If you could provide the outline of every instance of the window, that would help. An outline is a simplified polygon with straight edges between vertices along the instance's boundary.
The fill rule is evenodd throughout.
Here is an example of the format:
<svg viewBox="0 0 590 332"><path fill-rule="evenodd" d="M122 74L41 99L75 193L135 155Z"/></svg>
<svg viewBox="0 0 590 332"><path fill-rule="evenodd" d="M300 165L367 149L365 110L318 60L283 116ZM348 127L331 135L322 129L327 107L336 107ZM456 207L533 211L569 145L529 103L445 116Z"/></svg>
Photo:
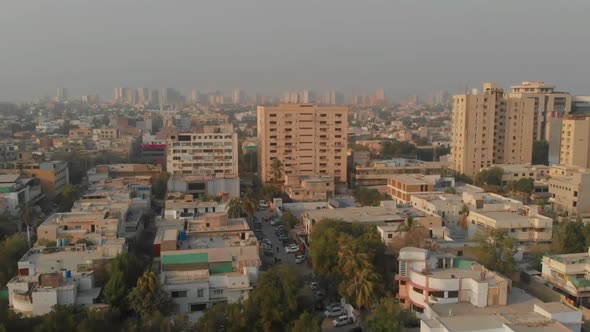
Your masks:
<svg viewBox="0 0 590 332"><path fill-rule="evenodd" d="M442 291L433 291L435 292L430 292L429 295L439 298L444 298L444 293L446 292Z"/></svg>
<svg viewBox="0 0 590 332"><path fill-rule="evenodd" d="M393 238L393 234L388 234L388 238L390 239Z"/></svg>
<svg viewBox="0 0 590 332"><path fill-rule="evenodd" d="M421 294L423 294L423 290L415 287L413 287L413 290L418 293Z"/></svg>
<svg viewBox="0 0 590 332"><path fill-rule="evenodd" d="M172 291L171 293L171 297L174 298L183 298L187 296L187 291Z"/></svg>
<svg viewBox="0 0 590 332"><path fill-rule="evenodd" d="M222 289L217 289L213 290L213 295L218 295L216 296L222 295L224 290Z"/></svg>
<svg viewBox="0 0 590 332"><path fill-rule="evenodd" d="M190 310L191 312L202 311L206 309L207 308L207 304L205 303L201 304L191 304L190 306Z"/></svg>
<svg viewBox="0 0 590 332"><path fill-rule="evenodd" d="M198 289L197 292L197 297L203 297L204 295L204 289Z"/></svg>
<svg viewBox="0 0 590 332"><path fill-rule="evenodd" d="M459 294L458 295L458 291L449 291L448 294L448 298L458 298Z"/></svg>

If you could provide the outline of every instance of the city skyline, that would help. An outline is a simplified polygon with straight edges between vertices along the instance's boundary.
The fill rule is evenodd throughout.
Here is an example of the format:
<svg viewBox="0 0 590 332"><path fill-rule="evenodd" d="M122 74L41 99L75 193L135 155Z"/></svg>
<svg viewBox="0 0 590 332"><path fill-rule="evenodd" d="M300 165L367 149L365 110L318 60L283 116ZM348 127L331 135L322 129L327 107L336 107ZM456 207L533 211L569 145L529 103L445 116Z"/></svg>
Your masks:
<svg viewBox="0 0 590 332"><path fill-rule="evenodd" d="M27 3L8 3L0 16L4 28L0 33L4 51L0 64L0 101L24 101L46 95L52 96L58 87L67 87L70 97L94 94L110 96L114 88L120 86L175 87L186 93L192 89L205 90L212 86L227 91L237 88L276 96L289 89L338 90L350 95L353 91L373 91L383 87L389 97L399 99L411 95L426 95L438 90L461 93L466 86L474 87L483 81L494 81L504 88L523 80L542 80L576 94L589 94L590 76L585 61L590 50L582 43L571 42L563 47L549 47L540 40L558 40L566 35L569 41L583 40L587 25L583 16L590 4L580 1L570 1L564 4L547 1L527 1L496 6L458 1L440 3L336 2L285 4L259 0L257 4L208 2L178 5L172 8L166 3L148 2L138 11L135 5L117 3L117 11L110 1L88 4L64 0L62 6ZM553 17L556 10L564 14L565 19ZM490 39L502 40L502 47L492 43ZM497 25L497 15L502 17L503 24ZM19 29L18 40L12 33ZM364 22L361 27L353 22Z"/></svg>

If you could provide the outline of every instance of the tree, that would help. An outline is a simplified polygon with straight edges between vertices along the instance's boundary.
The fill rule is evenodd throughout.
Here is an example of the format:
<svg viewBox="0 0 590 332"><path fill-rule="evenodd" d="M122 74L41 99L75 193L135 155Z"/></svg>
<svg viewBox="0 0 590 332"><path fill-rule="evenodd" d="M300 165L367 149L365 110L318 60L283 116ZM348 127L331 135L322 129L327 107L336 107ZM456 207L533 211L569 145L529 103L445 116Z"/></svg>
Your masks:
<svg viewBox="0 0 590 332"><path fill-rule="evenodd" d="M516 264L513 257L517 251L517 240L509 236L507 232L503 230L490 230L476 234L475 241L479 244L476 248L476 254L479 262L481 263L490 270L499 272L505 274L514 273Z"/></svg>
<svg viewBox="0 0 590 332"><path fill-rule="evenodd" d="M291 212L289 211L285 211L282 216L281 218L281 222L289 227L289 229L293 229L298 222L298 220L296 216Z"/></svg>
<svg viewBox="0 0 590 332"><path fill-rule="evenodd" d="M247 214L251 221L256 211L258 204L258 203L255 198L252 189L248 189L248 190L244 196L241 201L241 209Z"/></svg>
<svg viewBox="0 0 590 332"><path fill-rule="evenodd" d="M216 332L220 331L231 332L240 332L248 329L252 329L252 325L249 321L249 317L245 316L243 312L250 312L250 310L246 310L244 302L237 302L232 304L220 303L213 305L213 307L205 311L203 315L198 321L196 325L197 331L210 332ZM255 288L252 293L257 291Z"/></svg>
<svg viewBox="0 0 590 332"><path fill-rule="evenodd" d="M481 170L475 177L475 184L479 186L487 185L492 186L498 186L502 185L502 176L504 173L503 169L499 167L492 167L492 168Z"/></svg>
<svg viewBox="0 0 590 332"><path fill-rule="evenodd" d="M14 276L18 274L18 262L27 251L29 248L26 237L22 234L15 234L4 239L0 244L0 284L3 288Z"/></svg>
<svg viewBox="0 0 590 332"><path fill-rule="evenodd" d="M255 330L259 329L266 332L277 331L281 331L293 320L299 317L300 311L298 295L303 283L299 275L292 267L283 266L279 266L271 269L261 276L257 283L257 287L255 291L251 293L246 303L246 308L245 312L246 316L253 315L258 318L251 322L255 325L249 328Z"/></svg>
<svg viewBox="0 0 590 332"><path fill-rule="evenodd" d="M549 165L548 157L549 153L549 144L547 141L543 140L544 141L534 141L533 143L532 154L533 152L532 161L533 165Z"/></svg>
<svg viewBox="0 0 590 332"><path fill-rule="evenodd" d="M297 320L293 321L289 330L291 332L321 332L321 321L318 317L313 315L306 311L301 314Z"/></svg>
<svg viewBox="0 0 590 332"><path fill-rule="evenodd" d="M156 312L166 315L173 311L174 303L167 293L160 289L160 285L154 272L150 270L146 270L142 276L137 280L137 285L129 294L127 298L130 308L138 315L142 317L147 317Z"/></svg>
<svg viewBox="0 0 590 332"><path fill-rule="evenodd" d="M403 235L403 247L410 246L414 246L423 248L427 246L426 240L429 238L429 231L425 227L420 224L418 220L411 217L407 217L404 223L400 224L395 232Z"/></svg>
<svg viewBox="0 0 590 332"><path fill-rule="evenodd" d="M33 211L33 207L30 201L25 203L22 203L18 205L19 217L20 220L18 229L20 230L23 224L24 224L28 231L32 226L34 229L35 225L35 217Z"/></svg>
<svg viewBox="0 0 590 332"><path fill-rule="evenodd" d="M270 167L272 171L273 177L275 181L280 182L281 180L284 168L283 164L279 159L275 158L274 158L271 163Z"/></svg>
<svg viewBox="0 0 590 332"><path fill-rule="evenodd" d="M158 199L164 199L167 191L167 184L170 177L170 174L166 172L162 172L158 177L157 179L152 179L152 192L155 198Z"/></svg>
<svg viewBox="0 0 590 332"><path fill-rule="evenodd" d="M565 222L559 223L556 228L555 226L553 240L551 246L551 252L558 254L562 254L577 253L586 251L590 242L590 225L586 226L580 221L575 222Z"/></svg>
<svg viewBox="0 0 590 332"><path fill-rule="evenodd" d="M375 189L371 189L361 188L354 191L353 195L356 202L363 206L378 206L382 200L386 200L389 198L384 195L382 195Z"/></svg>
<svg viewBox="0 0 590 332"><path fill-rule="evenodd" d="M463 204L463 205L459 213L459 214L461 217L460 222L460 226L463 231L467 231L468 227L468 218L470 211L470 207L465 204Z"/></svg>
<svg viewBox="0 0 590 332"><path fill-rule="evenodd" d="M66 184L61 195L60 204L58 208L59 213L60 212L67 212L71 211L75 201L76 201L78 197L78 193L76 189L73 185L69 184Z"/></svg>
<svg viewBox="0 0 590 332"><path fill-rule="evenodd" d="M369 331L382 332L397 332L404 331L405 327L414 327L419 326L419 320L411 311L404 309L393 298L387 297L389 298L383 298L380 302L371 312L367 317L366 326Z"/></svg>
<svg viewBox="0 0 590 332"><path fill-rule="evenodd" d="M278 186L270 184L266 184L262 186L261 191L262 198L266 200L267 201L272 202L273 197L279 197L282 193L281 189Z"/></svg>
<svg viewBox="0 0 590 332"><path fill-rule="evenodd" d="M227 210L229 217L236 218L240 217L241 213L242 205L242 201L238 198L233 198L228 202L227 206Z"/></svg>
<svg viewBox="0 0 590 332"><path fill-rule="evenodd" d="M125 284L123 272L115 268L111 273L110 278L104 288L104 294L105 302L116 308L124 308L126 305L126 300L128 292L128 289Z"/></svg>
<svg viewBox="0 0 590 332"><path fill-rule="evenodd" d="M372 266L369 265L362 268L363 270L355 271L354 278L346 278L340 285L340 292L348 301L352 303L358 308L370 308L379 298L383 290L383 280L379 274L375 272Z"/></svg>
<svg viewBox="0 0 590 332"><path fill-rule="evenodd" d="M513 193L518 196L523 197L526 203L527 203L534 189L534 180L531 178L521 178L521 179L509 183L507 187Z"/></svg>

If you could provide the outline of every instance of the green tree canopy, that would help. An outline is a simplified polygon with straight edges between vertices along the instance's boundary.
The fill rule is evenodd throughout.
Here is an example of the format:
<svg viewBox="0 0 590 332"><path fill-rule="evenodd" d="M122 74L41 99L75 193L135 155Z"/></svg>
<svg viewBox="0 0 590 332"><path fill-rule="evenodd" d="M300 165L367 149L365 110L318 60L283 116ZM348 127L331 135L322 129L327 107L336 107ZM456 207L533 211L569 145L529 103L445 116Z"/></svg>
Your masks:
<svg viewBox="0 0 590 332"><path fill-rule="evenodd" d="M291 325L290 332L321 332L321 321L318 317L313 315L306 311L300 315L298 319L294 321Z"/></svg>
<svg viewBox="0 0 590 332"><path fill-rule="evenodd" d="M377 206L382 202L380 201L391 199L387 195L383 195L379 193L376 189L371 189L361 188L354 191L353 195L356 202L362 206Z"/></svg>
<svg viewBox="0 0 590 332"><path fill-rule="evenodd" d="M67 212L71 211L75 201L78 199L78 193L76 189L73 185L69 184L66 184L61 195L60 202L58 209L59 212Z"/></svg>
<svg viewBox="0 0 590 332"><path fill-rule="evenodd" d="M502 176L504 172L502 168L498 167L491 167L493 168L485 169L476 174L474 183L479 186L487 185L494 186L500 186L502 183Z"/></svg>
<svg viewBox="0 0 590 332"><path fill-rule="evenodd" d="M406 327L415 327L419 325L419 320L411 311L403 309L393 298L384 298L380 301L379 305L374 308L367 317L366 322L367 320L366 326L369 331L380 332L399 332L404 331Z"/></svg>
<svg viewBox="0 0 590 332"><path fill-rule="evenodd" d="M533 144L532 154L533 153L532 159L532 163L535 165L549 165L548 157L549 151L549 144L547 141L543 140L544 141L534 141Z"/></svg>
<svg viewBox="0 0 590 332"><path fill-rule="evenodd" d="M130 308L137 314L142 317L149 317L156 312L166 315L172 312L174 305L174 303L168 294L161 289L155 273L150 270L146 270L142 276L137 281L137 285L129 294L127 298Z"/></svg>
<svg viewBox="0 0 590 332"><path fill-rule="evenodd" d="M478 261L490 270L506 274L514 273L516 265L513 257L516 253L517 249L517 240L509 236L507 232L503 230L490 230L476 234L475 240L478 244L476 251Z"/></svg>
<svg viewBox="0 0 590 332"><path fill-rule="evenodd" d="M18 262L29 249L27 240L25 235L21 234L15 234L4 239L0 244L0 288L3 288L14 276L18 274Z"/></svg>
<svg viewBox="0 0 590 332"><path fill-rule="evenodd" d="M164 199L167 191L167 184L169 177L170 179L170 174L166 172L162 172L158 177L158 178L152 180L152 193L156 199Z"/></svg>

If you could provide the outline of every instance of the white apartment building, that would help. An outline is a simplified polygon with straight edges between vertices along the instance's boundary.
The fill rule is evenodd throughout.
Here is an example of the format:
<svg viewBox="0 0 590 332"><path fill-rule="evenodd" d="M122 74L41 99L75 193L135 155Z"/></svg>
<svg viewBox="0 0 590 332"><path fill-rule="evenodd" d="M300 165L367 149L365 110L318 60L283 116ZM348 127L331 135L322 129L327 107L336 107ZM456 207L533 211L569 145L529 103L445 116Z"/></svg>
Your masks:
<svg viewBox="0 0 590 332"><path fill-rule="evenodd" d="M587 252L566 254L554 255L545 255L542 259L542 277L561 293L565 295L569 303L578 306L590 307L590 250Z"/></svg>
<svg viewBox="0 0 590 332"><path fill-rule="evenodd" d="M87 306L96 303L102 289L94 284L94 277L93 266L115 258L120 253L125 252L125 241L117 239L104 241L102 245L88 247L84 244L69 245L53 247L33 247L18 261L18 275L7 283L9 304L13 310L27 316L36 316L46 314L51 311L54 305L78 305Z"/></svg>
<svg viewBox="0 0 590 332"><path fill-rule="evenodd" d="M218 205L218 203L214 201L202 201L194 199L192 195L186 195L182 193L168 193L165 201L164 218L169 219L192 219L211 212L220 212L224 211L224 207Z"/></svg>
<svg viewBox="0 0 590 332"><path fill-rule="evenodd" d="M477 233L488 230L499 230L506 231L509 236L515 239L520 243L550 243L552 238L553 219L539 214L537 206L524 206L518 210L498 211L470 211L468 218L468 238L474 238Z"/></svg>
<svg viewBox="0 0 590 332"><path fill-rule="evenodd" d="M473 261L457 258L450 254L433 252L423 249L412 247L401 248L398 260L399 264L399 273L394 277L399 285L398 297L402 305L421 313L432 304L439 304L467 302L476 307L486 307L490 305L506 305L508 294L511 284L511 280Z"/></svg>
<svg viewBox="0 0 590 332"><path fill-rule="evenodd" d="M232 131L225 131L217 130L215 126L208 127L204 132L196 133L185 133L171 134L167 142L166 161L167 159L167 171L173 175L192 176L198 176L206 179L213 178L234 178L238 177L238 139L237 134Z"/></svg>
<svg viewBox="0 0 590 332"><path fill-rule="evenodd" d="M227 213L209 213L197 219L192 219L185 222L177 220L160 222L154 243L155 254L160 263L159 277L163 290L170 294L176 305L176 313L188 314L191 320L196 320L201 316L202 312L216 303L231 303L247 298L249 292L253 287L258 276L258 269L261 264L258 242L244 218L228 219Z"/></svg>

